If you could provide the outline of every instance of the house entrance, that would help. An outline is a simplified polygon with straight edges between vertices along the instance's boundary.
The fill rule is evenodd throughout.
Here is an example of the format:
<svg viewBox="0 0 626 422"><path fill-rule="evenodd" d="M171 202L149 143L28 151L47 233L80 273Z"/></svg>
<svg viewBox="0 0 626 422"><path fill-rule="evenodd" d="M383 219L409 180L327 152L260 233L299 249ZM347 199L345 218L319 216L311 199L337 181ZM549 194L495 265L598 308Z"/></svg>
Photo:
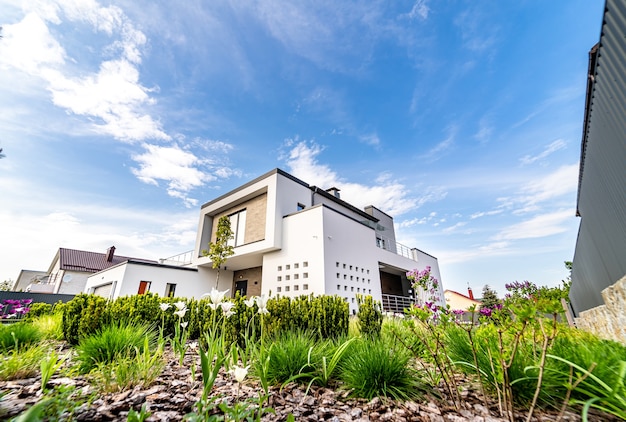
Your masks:
<svg viewBox="0 0 626 422"><path fill-rule="evenodd" d="M235 295L237 291L238 293L239 291L240 296L246 296L247 294L247 287L248 281L246 280L237 280L235 284Z"/></svg>

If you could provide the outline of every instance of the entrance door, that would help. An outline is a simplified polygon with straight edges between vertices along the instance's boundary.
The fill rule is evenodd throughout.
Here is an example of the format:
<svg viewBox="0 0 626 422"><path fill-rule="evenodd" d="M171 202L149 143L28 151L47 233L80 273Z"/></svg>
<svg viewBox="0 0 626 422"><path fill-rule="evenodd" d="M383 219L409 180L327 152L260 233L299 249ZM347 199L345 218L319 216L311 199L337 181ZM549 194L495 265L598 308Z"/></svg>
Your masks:
<svg viewBox="0 0 626 422"><path fill-rule="evenodd" d="M246 296L247 292L247 285L248 281L246 280L238 280L237 282L236 280L235 291L235 295L237 291L238 293L239 291L240 296Z"/></svg>

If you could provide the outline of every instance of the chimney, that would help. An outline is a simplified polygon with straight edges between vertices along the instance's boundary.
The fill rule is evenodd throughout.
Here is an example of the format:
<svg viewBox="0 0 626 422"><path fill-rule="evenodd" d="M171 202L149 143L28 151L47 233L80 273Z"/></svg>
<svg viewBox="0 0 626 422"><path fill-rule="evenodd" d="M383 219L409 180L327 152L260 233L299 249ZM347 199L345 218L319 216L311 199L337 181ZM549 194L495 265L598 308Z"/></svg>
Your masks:
<svg viewBox="0 0 626 422"><path fill-rule="evenodd" d="M468 295L470 299L474 300L474 297L473 292L470 286L468 286Z"/></svg>
<svg viewBox="0 0 626 422"><path fill-rule="evenodd" d="M114 254L116 248L113 246L112 246L108 248L105 256L106 262L112 262Z"/></svg>
<svg viewBox="0 0 626 422"><path fill-rule="evenodd" d="M332 187L326 190L326 191L337 198L341 198L340 197L339 191L341 190L335 187Z"/></svg>

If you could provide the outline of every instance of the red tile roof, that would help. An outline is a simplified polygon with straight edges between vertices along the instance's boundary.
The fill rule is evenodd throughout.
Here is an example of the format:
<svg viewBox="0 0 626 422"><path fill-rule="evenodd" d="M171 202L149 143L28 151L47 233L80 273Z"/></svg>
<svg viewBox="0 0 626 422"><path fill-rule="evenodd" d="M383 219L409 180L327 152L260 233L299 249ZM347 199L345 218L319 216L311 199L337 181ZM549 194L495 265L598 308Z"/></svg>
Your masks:
<svg viewBox="0 0 626 422"><path fill-rule="evenodd" d="M70 249L60 248L59 251L60 269L65 270L77 271L94 273L126 261L130 259L151 263L157 263L157 261L133 258L124 256L114 255L111 261L106 260L106 253L100 253Z"/></svg>

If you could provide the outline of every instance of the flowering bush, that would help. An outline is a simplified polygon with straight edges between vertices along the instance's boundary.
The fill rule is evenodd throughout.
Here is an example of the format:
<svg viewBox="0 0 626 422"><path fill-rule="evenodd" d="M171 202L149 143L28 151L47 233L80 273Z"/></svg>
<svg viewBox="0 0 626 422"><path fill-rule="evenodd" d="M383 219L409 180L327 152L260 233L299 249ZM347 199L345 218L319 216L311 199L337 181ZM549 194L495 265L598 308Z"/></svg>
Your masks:
<svg viewBox="0 0 626 422"><path fill-rule="evenodd" d="M0 319L8 319L12 318L16 319L20 319L30 311L29 305L34 301L31 299L5 299L0 306Z"/></svg>
<svg viewBox="0 0 626 422"><path fill-rule="evenodd" d="M441 299L438 294L439 290L439 283L437 279L431 275L431 267L426 265L425 269L420 271L415 269L406 273L407 279L411 281L416 295L419 290L426 294L422 305L420 306L415 305L413 311L417 311L419 309L427 314L432 314L433 319L437 319L440 314L446 312L446 308L440 305Z"/></svg>

